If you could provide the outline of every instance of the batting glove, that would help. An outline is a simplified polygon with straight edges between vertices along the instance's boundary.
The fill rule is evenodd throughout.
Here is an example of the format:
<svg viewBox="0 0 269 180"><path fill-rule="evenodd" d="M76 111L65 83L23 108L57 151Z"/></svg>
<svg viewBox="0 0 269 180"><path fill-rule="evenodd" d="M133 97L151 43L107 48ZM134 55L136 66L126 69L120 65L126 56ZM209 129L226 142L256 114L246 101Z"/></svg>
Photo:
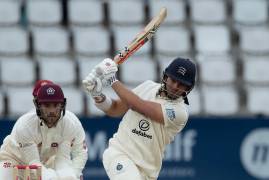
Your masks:
<svg viewBox="0 0 269 180"><path fill-rule="evenodd" d="M111 59L107 58L106 58L94 68L97 77L99 77L102 81L103 86L112 86L113 83L117 81L116 74L116 73L118 70L117 64Z"/></svg>
<svg viewBox="0 0 269 180"><path fill-rule="evenodd" d="M95 73L94 72L94 71L88 74L88 75L82 82L85 92L94 98L101 96L102 92L102 82L100 78L96 77Z"/></svg>
<svg viewBox="0 0 269 180"><path fill-rule="evenodd" d="M100 76L109 74L113 73L115 74L118 70L117 64L111 59L109 58L105 58L102 62L96 65L94 69L96 72L97 77ZM101 69L102 71L98 73L96 70L98 69ZM100 73L102 74L99 74Z"/></svg>

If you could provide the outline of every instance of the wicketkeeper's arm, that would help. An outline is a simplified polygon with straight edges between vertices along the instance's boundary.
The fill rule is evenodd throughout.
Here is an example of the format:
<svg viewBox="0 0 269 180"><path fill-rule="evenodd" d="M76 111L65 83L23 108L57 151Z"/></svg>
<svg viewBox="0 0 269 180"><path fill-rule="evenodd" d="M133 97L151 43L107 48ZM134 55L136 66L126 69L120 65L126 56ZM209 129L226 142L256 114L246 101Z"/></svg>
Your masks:
<svg viewBox="0 0 269 180"><path fill-rule="evenodd" d="M28 165L36 165L41 166L42 174L42 176L48 178L48 179L52 178L56 178L58 177L55 170L48 168L47 168L41 163L39 154L37 145L33 142L29 141L28 143L24 138L26 137L22 135L19 138L17 135L16 140L20 142L19 145L20 152L22 157L22 161L23 161ZM43 177L42 179L44 179ZM23 142L25 143L22 143Z"/></svg>
<svg viewBox="0 0 269 180"><path fill-rule="evenodd" d="M69 177L76 178L76 175L74 170L72 166L71 155L70 157L71 151L71 142L69 141L65 141L60 144L59 143L58 151L55 158L55 170L57 174L60 178Z"/></svg>
<svg viewBox="0 0 269 180"><path fill-rule="evenodd" d="M72 165L77 176L78 178L81 174L82 176L82 171L84 168L88 158L88 149L85 140L85 133L83 128L81 124L77 127L76 128L76 137L72 144L71 150L71 154L72 158L71 157L72 163Z"/></svg>

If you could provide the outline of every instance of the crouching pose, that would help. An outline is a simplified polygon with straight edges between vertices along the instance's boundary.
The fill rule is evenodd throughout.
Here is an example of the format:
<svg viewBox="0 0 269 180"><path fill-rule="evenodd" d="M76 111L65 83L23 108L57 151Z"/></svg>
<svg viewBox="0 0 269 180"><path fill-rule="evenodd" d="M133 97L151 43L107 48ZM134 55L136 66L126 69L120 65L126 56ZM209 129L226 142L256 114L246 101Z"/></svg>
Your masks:
<svg viewBox="0 0 269 180"><path fill-rule="evenodd" d="M164 71L163 75L162 82L158 83L148 80L138 86L131 91L126 88L116 77L116 73L118 69L117 65L110 59L105 59L93 69L91 73L83 80L83 85L85 89L95 100L95 105L109 116L123 116L122 120L117 131L109 141L109 147L104 151L103 158L103 164L108 176L112 180L150 180L157 179L162 165L162 161L166 145L170 144L176 135L183 129L187 122L188 118L188 112L185 104L188 104L187 95L193 89L195 82L196 70L196 66L191 60L180 58L175 58ZM112 99L101 92L103 86L111 86L120 99Z"/></svg>
<svg viewBox="0 0 269 180"><path fill-rule="evenodd" d="M11 134L7 136L4 140L0 150L0 180L13 180L12 173L14 165L37 165L42 167L42 180L79 180L82 176L82 172L87 160L87 147L85 144L85 132L78 118L71 112L65 110L66 103L66 99L60 86L53 83L48 83L39 87L38 92L36 89L34 96L34 103L36 107L36 111L30 111L19 118L16 122L12 130ZM19 176L23 177L23 172Z"/></svg>

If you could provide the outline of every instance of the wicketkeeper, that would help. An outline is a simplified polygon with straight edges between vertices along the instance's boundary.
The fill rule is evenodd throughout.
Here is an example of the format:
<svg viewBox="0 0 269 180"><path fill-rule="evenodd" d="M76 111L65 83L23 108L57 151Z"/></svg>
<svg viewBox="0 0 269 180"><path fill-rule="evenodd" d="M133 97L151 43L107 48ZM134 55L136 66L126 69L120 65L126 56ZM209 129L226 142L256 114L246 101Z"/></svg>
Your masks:
<svg viewBox="0 0 269 180"><path fill-rule="evenodd" d="M50 82L45 84L40 83L40 88L37 88L37 94L33 92L36 111L31 111L21 116L16 122L12 130L11 134L7 136L4 140L0 150L0 180L12 180L13 174L13 165L37 165L42 167L42 180L79 180L82 175L82 171L86 163L88 157L87 152L87 147L85 143L85 132L78 118L71 112L65 109L66 103L66 99L60 86Z"/></svg>

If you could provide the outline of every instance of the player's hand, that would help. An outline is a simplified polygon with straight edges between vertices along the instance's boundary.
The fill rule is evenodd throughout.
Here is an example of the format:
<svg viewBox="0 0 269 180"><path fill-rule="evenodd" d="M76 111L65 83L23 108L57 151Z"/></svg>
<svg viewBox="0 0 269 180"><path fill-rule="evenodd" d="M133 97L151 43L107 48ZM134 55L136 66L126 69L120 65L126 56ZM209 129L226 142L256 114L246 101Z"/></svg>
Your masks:
<svg viewBox="0 0 269 180"><path fill-rule="evenodd" d="M100 96L101 96L102 92L102 82L100 78L96 76L94 71L92 71L92 72L88 74L84 80L82 82L84 89L86 92L86 93L90 95L94 98Z"/></svg>
<svg viewBox="0 0 269 180"><path fill-rule="evenodd" d="M82 84L84 88L87 92L93 91L93 90L95 87L97 83L96 76L95 78L94 72L89 73L82 81Z"/></svg>
<svg viewBox="0 0 269 180"><path fill-rule="evenodd" d="M116 73L118 70L117 64L111 59L107 58L106 58L94 68L97 77L99 77L102 81L103 86L110 86L115 82L117 81L116 74Z"/></svg>
<svg viewBox="0 0 269 180"><path fill-rule="evenodd" d="M109 58L105 58L102 62L96 65L93 71L96 71L97 78L99 76L107 75L113 73L115 74L118 70L117 64L111 59ZM99 72L96 70L99 69ZM100 70L101 68L101 72Z"/></svg>

